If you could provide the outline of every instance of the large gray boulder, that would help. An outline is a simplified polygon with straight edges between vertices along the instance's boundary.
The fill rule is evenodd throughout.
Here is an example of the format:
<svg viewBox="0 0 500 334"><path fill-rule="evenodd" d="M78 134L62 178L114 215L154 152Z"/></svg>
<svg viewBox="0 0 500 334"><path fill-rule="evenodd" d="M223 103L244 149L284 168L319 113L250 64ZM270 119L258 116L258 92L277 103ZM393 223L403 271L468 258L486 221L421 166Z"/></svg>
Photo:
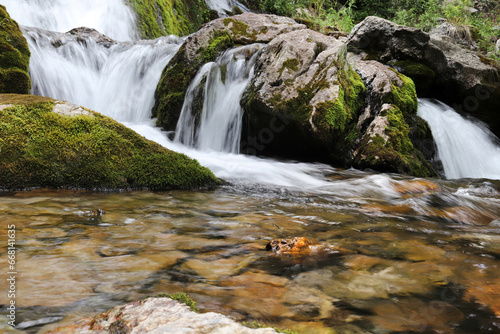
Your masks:
<svg viewBox="0 0 500 334"><path fill-rule="evenodd" d="M147 333L152 334L156 333L185 334L273 334L278 332L271 328L252 329L245 327L223 315L211 312L200 314L194 312L187 306L169 298L149 298L144 300L116 307L109 311L89 319L85 319L73 324L59 328L48 333L85 333L89 334L120 333L140 334Z"/></svg>
<svg viewBox="0 0 500 334"><path fill-rule="evenodd" d="M417 98L412 80L379 62L365 60L356 54L347 52L345 41L310 30L290 19L269 15L246 14L216 20L188 38L163 72L162 79L156 91L156 103L153 112L158 124L167 130L175 130L187 88L203 64L214 60L224 51L234 46L259 42L265 44L257 54L254 75L243 96L241 103L245 112L242 139L242 153L279 156L302 160L323 161L337 166L370 168L382 171L404 173L420 176L427 176L435 174L418 148L412 144L412 140L415 127L421 127L424 122L416 122ZM386 127L374 127L370 124L379 117L385 118Z"/></svg>
<svg viewBox="0 0 500 334"><path fill-rule="evenodd" d="M436 98L454 106L460 112L469 113L481 119L489 124L494 133L500 136L500 119L499 115L500 105L500 67L497 62L459 45L452 38L437 30L430 35L418 29L398 25L385 19L371 16L355 26L348 38L349 50L358 54L364 59L375 60L391 66L400 72L412 78L415 82L420 96Z"/></svg>

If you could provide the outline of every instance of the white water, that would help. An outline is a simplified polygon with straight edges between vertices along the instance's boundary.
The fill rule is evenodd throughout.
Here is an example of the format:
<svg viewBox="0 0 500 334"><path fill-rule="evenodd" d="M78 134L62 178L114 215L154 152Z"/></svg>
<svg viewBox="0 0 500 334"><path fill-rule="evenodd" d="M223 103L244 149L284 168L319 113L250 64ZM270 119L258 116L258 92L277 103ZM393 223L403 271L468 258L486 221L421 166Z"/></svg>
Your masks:
<svg viewBox="0 0 500 334"><path fill-rule="evenodd" d="M180 46L182 40L174 36L164 37L151 41L145 41L118 43L108 46L97 43L91 38L87 38L84 44L71 34L54 33L38 29L24 28L24 33L27 38L31 52L30 69L34 94L65 100L95 110L122 122L137 123L148 121L154 101L154 93L162 71ZM63 45L54 48L56 42Z"/></svg>
<svg viewBox="0 0 500 334"><path fill-rule="evenodd" d="M66 32L74 28L83 26L93 28L106 35L112 38L120 41L133 40L137 38L138 34L136 30L135 16L132 10L121 0L0 0L0 4L5 5L9 13L19 24L24 26L35 27L58 32Z"/></svg>
<svg viewBox="0 0 500 334"><path fill-rule="evenodd" d="M233 0L206 0L207 7L211 9L216 10L219 14L220 15L227 15L226 13L232 11L233 7L237 6L245 12L249 10L244 6L237 1Z"/></svg>
<svg viewBox="0 0 500 334"><path fill-rule="evenodd" d="M439 102L433 102L429 100L421 99L419 102L419 108L418 115L428 122L431 128L438 150L439 157L443 164L446 177L450 179L469 178L479 178L500 179L500 148L498 145L498 139L489 131L485 125L464 118L454 111L451 107Z"/></svg>
<svg viewBox="0 0 500 334"><path fill-rule="evenodd" d="M239 153L243 112L240 102L245 89L253 75L253 68L260 44L239 47L225 52L217 61L205 64L200 70L188 88L180 117L176 129L175 141L200 150L233 153ZM195 100L200 93L203 94L203 107L198 125L196 121ZM201 93L199 87L204 82ZM246 58L253 53L253 57Z"/></svg>

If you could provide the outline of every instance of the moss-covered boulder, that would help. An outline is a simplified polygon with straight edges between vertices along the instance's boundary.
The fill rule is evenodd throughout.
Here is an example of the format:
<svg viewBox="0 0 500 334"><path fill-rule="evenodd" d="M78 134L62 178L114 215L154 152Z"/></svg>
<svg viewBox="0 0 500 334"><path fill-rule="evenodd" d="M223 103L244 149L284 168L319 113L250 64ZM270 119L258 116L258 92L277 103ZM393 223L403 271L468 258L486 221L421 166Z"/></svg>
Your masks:
<svg viewBox="0 0 500 334"><path fill-rule="evenodd" d="M216 185L221 182L206 168L200 166L198 162L182 154L176 153L146 139L119 123L98 113L61 101L31 95L1 94L0 99L0 189L26 189L35 187L101 189L150 189L154 190L207 187Z"/></svg>
<svg viewBox="0 0 500 334"><path fill-rule="evenodd" d="M500 63L492 59L487 58L476 52L456 43L460 41L439 33L428 34L418 29L399 25L390 21L378 17L370 16L355 26L348 37L349 50L358 53L364 59L376 60L391 66L412 78L417 85L417 91L420 97L427 97L436 98L454 107L458 112L471 114L487 123L496 135L500 137Z"/></svg>
<svg viewBox="0 0 500 334"><path fill-rule="evenodd" d="M156 102L152 115L157 117L157 124L170 132L175 130L183 104L187 88L203 64L214 60L224 51L234 46L255 43L264 43L257 55L254 74L241 102L245 112L244 119L241 152L250 154L278 156L302 160L327 162L336 166L370 168L382 171L397 172L423 176L435 175L425 156L419 150L420 145L411 142L421 137L412 135L419 132L418 125L422 123L416 115L417 107L417 98L412 80L378 61L368 61L353 53L348 53L346 45L342 40L313 31L290 19L276 16L246 13L241 15L215 20L187 39L164 71L156 92ZM371 144L377 132L370 131L370 125L378 116L387 118L386 126L381 130L387 138L375 154ZM388 115L381 115L384 105L390 106L393 111Z"/></svg>
<svg viewBox="0 0 500 334"><path fill-rule="evenodd" d="M202 65L208 62L213 61L222 53L235 45L246 45L254 43L268 43L280 34L305 28L305 26L297 23L291 19L272 15L259 15L251 13L247 13L227 18L223 18L212 21L187 39L164 70L155 93L156 100L153 109L153 116L157 118L157 125L169 131L174 131L182 108L185 94L189 85Z"/></svg>
<svg viewBox="0 0 500 334"><path fill-rule="evenodd" d="M28 94L31 87L30 79L28 74L30 53L26 40L23 36L19 26L9 15L3 5L0 5L0 93L9 93Z"/></svg>
<svg viewBox="0 0 500 334"><path fill-rule="evenodd" d="M245 132L243 139L246 144L244 151L267 155L277 155L308 160L319 160L342 165L347 162L349 134L355 130L356 123L364 103L365 86L361 77L352 68L347 61L344 44L336 39L308 29L303 29L280 35L273 40L262 50L255 67L255 75L244 96L243 103L246 114Z"/></svg>
<svg viewBox="0 0 500 334"><path fill-rule="evenodd" d="M184 36L192 33L198 30L201 25L209 20L210 16L209 10L204 0L129 0L131 5L137 14L138 25L142 38L149 39L153 39L162 36L171 35Z"/></svg>

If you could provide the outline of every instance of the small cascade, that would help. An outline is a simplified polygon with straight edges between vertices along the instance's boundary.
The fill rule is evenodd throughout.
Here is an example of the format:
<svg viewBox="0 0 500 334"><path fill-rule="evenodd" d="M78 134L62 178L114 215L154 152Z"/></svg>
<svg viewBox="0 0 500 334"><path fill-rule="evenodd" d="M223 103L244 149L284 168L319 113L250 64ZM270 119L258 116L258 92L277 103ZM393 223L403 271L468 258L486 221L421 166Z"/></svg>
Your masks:
<svg viewBox="0 0 500 334"><path fill-rule="evenodd" d="M20 25L40 28L53 31L61 32L65 32L77 27L83 26L95 29L112 38L120 41L135 40L138 36L136 29L136 23L135 16L131 8L125 4L124 0L88 0L84 1L78 0L2 0L1 2L7 9L9 13Z"/></svg>
<svg viewBox="0 0 500 334"><path fill-rule="evenodd" d="M487 127L478 121L473 121L464 118L457 113L450 107L442 103L424 99L420 99L419 105L418 115L428 122L431 128L433 136L437 146L439 158L442 162L446 177L450 179L469 178L481 178L500 179L500 146L498 146L498 140Z"/></svg>
<svg viewBox="0 0 500 334"><path fill-rule="evenodd" d="M239 151L243 112L240 103L244 91L253 75L253 69L257 52L262 45L255 44L248 46L243 46L227 51L215 62L205 64L200 70L188 88L176 131L175 141L204 151L211 150L219 152L238 153Z"/></svg>
<svg viewBox="0 0 500 334"><path fill-rule="evenodd" d="M68 34L56 33L34 28L23 28L32 54L30 64L33 94L47 96L72 102L103 113L119 121L137 123L149 120L151 109L154 103L154 93L163 69L182 43L182 39L172 36L149 41L123 42L115 42L94 31L92 36L84 34Z"/></svg>
<svg viewBox="0 0 500 334"><path fill-rule="evenodd" d="M207 7L213 10L216 10L219 14L223 16L227 15L227 13L232 11L235 6L240 8L243 12L247 12L250 10L237 1L233 0L206 0Z"/></svg>

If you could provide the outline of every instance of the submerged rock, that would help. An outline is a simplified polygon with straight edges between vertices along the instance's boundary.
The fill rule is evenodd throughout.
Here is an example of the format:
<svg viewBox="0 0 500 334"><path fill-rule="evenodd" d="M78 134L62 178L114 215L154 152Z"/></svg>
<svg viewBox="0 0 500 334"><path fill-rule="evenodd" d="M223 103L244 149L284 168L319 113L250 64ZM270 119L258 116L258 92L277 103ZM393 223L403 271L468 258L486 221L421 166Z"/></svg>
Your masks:
<svg viewBox="0 0 500 334"><path fill-rule="evenodd" d="M500 119L497 114L500 109L500 84L498 79L500 75L500 64L494 60L485 57L478 53L465 48L456 43L463 41L462 34L466 37L466 44L473 45L474 31L462 32L454 30L447 25L428 34L418 29L398 25L390 21L372 16L355 26L348 37L349 50L360 54L363 59L376 60L391 66L414 79L420 96L436 98L452 106L460 112L469 113L488 123L494 133L500 136Z"/></svg>
<svg viewBox="0 0 500 334"><path fill-rule="evenodd" d="M28 94L31 87L31 81L28 73L30 53L26 40L23 36L19 26L9 15L4 6L0 4L0 93L7 93Z"/></svg>
<svg viewBox="0 0 500 334"><path fill-rule="evenodd" d="M182 154L176 153L144 138L117 122L100 114L69 103L37 96L27 95L4 94L0 96L0 189L28 189L34 187L104 189L162 189L207 187L221 183L207 168L200 166L198 162Z"/></svg>
<svg viewBox="0 0 500 334"><path fill-rule="evenodd" d="M277 333L274 329L270 328L251 329L243 326L223 315L211 312L202 314L194 313L189 307L169 298L149 298L144 300L116 307L105 313L98 315L91 319L86 319L70 325L62 327L47 333L129 333L133 334L152 333L187 334L268 334Z"/></svg>

